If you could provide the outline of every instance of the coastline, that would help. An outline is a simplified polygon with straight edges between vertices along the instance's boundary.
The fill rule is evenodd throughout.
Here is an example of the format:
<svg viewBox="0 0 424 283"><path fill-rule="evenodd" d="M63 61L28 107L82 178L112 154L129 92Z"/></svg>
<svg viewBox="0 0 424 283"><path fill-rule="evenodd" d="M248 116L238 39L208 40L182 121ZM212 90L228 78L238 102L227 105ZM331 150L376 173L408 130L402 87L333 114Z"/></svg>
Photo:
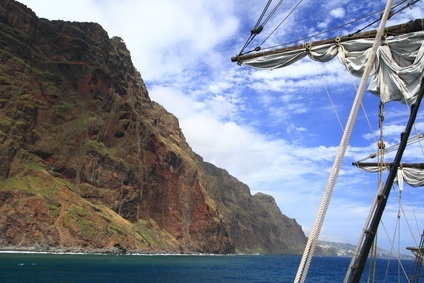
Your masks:
<svg viewBox="0 0 424 283"><path fill-rule="evenodd" d="M20 247L8 246L6 247L0 247L0 254L5 254L10 253L19 254L69 254L92 255L142 255L151 256L155 255L174 256L209 256L250 255L260 255L258 254L215 254L193 253L177 253L162 251L129 251L125 250L125 253L123 250L116 247L108 248L84 248L62 247Z"/></svg>
<svg viewBox="0 0 424 283"><path fill-rule="evenodd" d="M46 254L106 254L153 254L152 252L144 251L128 251L120 246L117 246L109 248L86 248L64 247L22 247L8 246L0 247L0 253L23 253ZM155 251L154 254L161 254L161 252Z"/></svg>

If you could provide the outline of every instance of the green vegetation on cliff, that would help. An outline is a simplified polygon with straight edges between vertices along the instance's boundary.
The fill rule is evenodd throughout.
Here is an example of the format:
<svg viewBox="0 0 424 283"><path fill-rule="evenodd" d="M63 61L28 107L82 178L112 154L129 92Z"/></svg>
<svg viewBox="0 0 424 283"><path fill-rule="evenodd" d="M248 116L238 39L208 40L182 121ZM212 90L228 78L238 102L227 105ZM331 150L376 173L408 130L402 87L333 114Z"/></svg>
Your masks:
<svg viewBox="0 0 424 283"><path fill-rule="evenodd" d="M149 98L147 90L138 71L134 67L124 42L118 38L110 38L99 24L41 20L28 8L12 0L0 2L0 57L3 63L0 70L0 247L47 247L83 250L98 250L150 252L173 252L232 253L236 252L297 253L303 248L306 239L299 225L281 213L272 197L261 194L251 196L249 188L221 169L205 162L192 151L187 143L175 117Z"/></svg>

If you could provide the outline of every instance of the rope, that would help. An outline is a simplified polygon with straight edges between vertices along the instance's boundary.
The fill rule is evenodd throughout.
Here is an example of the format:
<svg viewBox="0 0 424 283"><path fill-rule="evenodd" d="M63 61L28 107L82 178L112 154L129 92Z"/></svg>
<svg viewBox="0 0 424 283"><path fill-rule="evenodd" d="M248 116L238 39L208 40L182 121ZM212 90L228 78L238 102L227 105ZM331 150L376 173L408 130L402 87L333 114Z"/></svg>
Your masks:
<svg viewBox="0 0 424 283"><path fill-rule="evenodd" d="M383 170L381 170L384 166L385 158L384 151L385 147L384 140L383 128L384 120L384 104L380 99L378 118L379 116L379 133L380 131L379 140L377 144L378 151L377 149L378 155L378 166L379 170L377 176L378 174L378 183L383 183L382 178Z"/></svg>
<svg viewBox="0 0 424 283"><path fill-rule="evenodd" d="M315 66L318 71L328 98L335 114L342 131L343 133L344 128L341 122L340 117L329 92L326 85L325 81L315 60L313 60ZM373 135L373 130L367 114L365 108L361 102L361 107L363 111L371 133L374 138L376 144L377 144L377 140L374 134ZM358 169L358 171L367 190L370 200L373 200L371 193L364 176L363 171ZM353 76L350 72L349 74L353 85L356 92L357 90L356 84L354 82ZM357 249L353 257L352 256L351 264L353 264L359 251ZM355 155L351 147L349 145L350 153L352 156L353 160L356 160ZM373 213L369 213L366 223L370 222ZM387 235L387 231L383 222L382 225ZM356 247L360 247L360 243L363 240L360 240ZM374 275L375 273L376 264L374 264ZM361 238L359 239L363 239L364 235L363 231ZM372 207L375 207L376 202ZM370 210L373 211L374 209ZM376 250L375 253L376 255Z"/></svg>
<svg viewBox="0 0 424 283"><path fill-rule="evenodd" d="M256 36L257 35L261 32L266 24L269 20L275 13L284 0L280 0L279 2L274 8L264 21L261 23L262 20L272 1L273 0L268 0L268 1L260 16L250 34L246 42L239 53L239 55L243 55L243 52ZM256 50L256 48L253 50L246 53L248 53Z"/></svg>
<svg viewBox="0 0 424 283"><path fill-rule="evenodd" d="M424 134L417 134L417 129L415 123L413 126L414 132L415 130L416 135L408 141L408 144L418 143L421 150L422 155L424 156L424 149L422 144L421 141L424 137ZM414 204L413 204L409 188L408 190L409 202L411 207L414 218L415 223L417 227L417 231L419 235L422 229L420 228L416 213ZM418 245L417 241L415 237L415 233L413 232L410 224L402 207L402 210L405 217L408 228L412 236L414 242L416 246ZM408 112L408 114L411 110L411 105L409 105L406 101L406 108ZM418 2L419 0L418 1L414 1L414 3Z"/></svg>
<svg viewBox="0 0 424 283"><path fill-rule="evenodd" d="M303 255L294 281L296 283L301 282L305 282L310 263L316 246L316 244L329 204L342 163L349 140L352 133L354 124L356 120L357 115L365 90L370 72L375 58L375 54L380 42L383 31L391 4L390 0L389 1L379 28L366 66L357 91L347 122L331 171L314 223Z"/></svg>
<svg viewBox="0 0 424 283"><path fill-rule="evenodd" d="M418 245L418 242L415 236L416 233L414 233L405 211L402 204L400 204L401 206L400 208L404 217L406 223L413 239L414 244L417 245ZM414 206L411 200L410 199L411 208L413 211L414 219L417 224L418 222L415 211ZM416 228L419 229L419 227ZM409 193L409 188L408 191Z"/></svg>
<svg viewBox="0 0 424 283"><path fill-rule="evenodd" d="M263 45L275 31L284 23L287 19L298 7L303 1L304 0L300 0L296 5L288 14L277 26L262 42L258 45L258 47L262 46L262 43Z"/></svg>
<svg viewBox="0 0 424 283"><path fill-rule="evenodd" d="M335 27L312 35L295 40L281 44L276 45L264 48L261 50L272 49L283 46L296 43L301 41L305 41L312 38L325 34L327 34L331 32L342 28L346 26L351 25L366 18L378 13L381 13L382 10L377 10L379 11L372 12L372 13L357 19L341 25ZM264 42L260 43L263 44Z"/></svg>
<svg viewBox="0 0 424 283"><path fill-rule="evenodd" d="M389 16L389 18L399 13L405 9L413 7L411 6L421 0L416 0L414 1L409 1L407 5L395 12L391 12ZM368 24L354 33L349 35L350 36L354 35L354 34L362 32L365 29L377 23L377 22L381 20L379 19L376 20ZM393 9L399 6L408 0L403 0L394 4L392 8ZM380 10L375 12L369 15L372 15L376 13L381 12L383 9Z"/></svg>
<svg viewBox="0 0 424 283"><path fill-rule="evenodd" d="M405 279L409 282L409 279L407 273L403 264L400 257L400 237L401 239L400 230L400 219L403 214L403 216L405 220L405 222L409 228L411 234L413 238L415 245L418 245L416 239L412 230L401 201L402 197L402 191L399 190L399 195L395 189L394 188L394 192L398 200L398 213L397 215L398 223L396 227L399 228L398 231L398 246L396 254L396 258L398 262L399 269L398 273L399 275L401 274L400 270L401 270L404 275ZM394 232L393 238L390 242L392 251L395 250L394 247L394 241L396 230ZM400 283L400 279L399 277L399 281Z"/></svg>
<svg viewBox="0 0 424 283"><path fill-rule="evenodd" d="M353 24L375 15L380 14L385 10L383 9L378 10L354 20L338 26L312 35L288 42L267 47L261 47L269 38L286 20L298 7L303 0L300 0L296 5L290 12L277 26L257 47L252 50L243 54L246 54L255 51L263 50L272 49L287 45L294 44L298 42L305 41L312 38L325 34L327 34L331 32ZM411 6L422 0L415 0L413 1L409 1L405 6L401 8L397 11L391 13L390 18L408 8L413 8ZM349 34L350 37L377 23L381 18L373 21L362 28L353 33ZM251 34L239 54L242 55L244 51L251 42L256 35ZM259 23L263 16L271 1L268 1L267 5L257 23L252 31L256 30L260 27ZM401 0L393 5L393 9L401 5L408 0ZM270 14L264 23L267 23L271 15ZM281 0L278 6L283 2ZM272 14L276 12L274 10ZM262 31L262 29L259 30Z"/></svg>
<svg viewBox="0 0 424 283"><path fill-rule="evenodd" d="M424 138L424 133L421 133L409 139L407 144L410 145L416 143L420 143L421 146L421 140L423 140ZM373 153L366 157L360 160L358 160L358 162L362 162L368 159L372 159L379 156L380 154L380 152L376 151L378 152ZM386 150L382 152L386 154L391 152L396 151L399 146L399 144L397 144L384 149ZM422 145L421 148L422 150ZM423 154L424 156L424 151Z"/></svg>
<svg viewBox="0 0 424 283"><path fill-rule="evenodd" d="M272 1L273 0L268 0L268 1L265 7L262 12L262 13L254 27L251 31L251 32L248 38L239 53L240 56L246 48L254 38L254 37L263 29L259 30L260 23L263 17Z"/></svg>
<svg viewBox="0 0 424 283"><path fill-rule="evenodd" d="M310 246L314 248L319 232L322 227L323 219L327 210L332 193L334 189L338 174L340 170L345 152L348 144L362 99L364 94L368 79L375 57L377 48L380 44L381 36L390 10L391 2L393 1L388 0L387 6L383 15L371 52L357 91L342 138L336 156L327 184L321 203L319 211L316 217L314 225L308 240L307 248ZM302 256L302 262L306 262L306 264L299 266L298 272L295 279L295 282L305 282L307 272L313 253ZM308 245L310 241L312 244Z"/></svg>
<svg viewBox="0 0 424 283"><path fill-rule="evenodd" d="M414 4L421 0L416 0L412 2L409 2L406 6L399 10L395 12L391 11L389 15L389 19L396 14L400 12L409 7L409 8ZM354 34L362 32L365 29L377 23L377 22L381 20L379 19L376 20L368 24L354 33L349 35L350 36L354 35ZM392 8L393 9L407 1L408 0L403 0L394 4ZM381 12L383 9L380 10L373 13L374 14L378 12Z"/></svg>
<svg viewBox="0 0 424 283"><path fill-rule="evenodd" d="M414 221L417 227L416 226L418 233L420 230L419 224L417 217L415 209L415 206L413 204L409 188L407 191L408 192L409 202L411 204L411 208L413 213L414 219ZM412 229L410 224L407 221L408 227L411 233L414 240L415 245L417 245L417 242L414 235L416 234L414 232L413 234L413 229ZM403 213L405 214L404 210Z"/></svg>
<svg viewBox="0 0 424 283"><path fill-rule="evenodd" d="M262 13L254 27L254 31L255 30L260 26L260 22L261 22L264 16L272 1L273 0L268 0L268 1L265 7L262 12Z"/></svg>
<svg viewBox="0 0 424 283"><path fill-rule="evenodd" d="M377 255L377 242L376 240L373 244L372 250L371 251L371 255L370 266L368 276L368 282L375 282L376 267Z"/></svg>
<svg viewBox="0 0 424 283"><path fill-rule="evenodd" d="M283 2L285 0L280 0L277 5L276 5L272 11L264 21L262 25L262 26L266 26L265 25L274 14Z"/></svg>

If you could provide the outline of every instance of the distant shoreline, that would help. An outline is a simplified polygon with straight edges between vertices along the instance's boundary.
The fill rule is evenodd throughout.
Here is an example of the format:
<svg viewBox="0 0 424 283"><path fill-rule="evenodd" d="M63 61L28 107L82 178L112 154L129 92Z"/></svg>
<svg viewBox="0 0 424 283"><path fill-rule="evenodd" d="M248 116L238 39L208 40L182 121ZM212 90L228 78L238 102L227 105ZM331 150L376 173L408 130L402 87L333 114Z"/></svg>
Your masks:
<svg viewBox="0 0 424 283"><path fill-rule="evenodd" d="M140 251L136 252L136 251L125 251L125 252L121 249L115 247L109 248L101 248L97 249L93 248L83 249L84 248L61 247L13 247L9 246L7 247L0 247L0 253L21 253L56 254L111 254L131 254L138 253L149 254L152 252ZM153 252L156 254L160 254L160 252Z"/></svg>
<svg viewBox="0 0 424 283"><path fill-rule="evenodd" d="M45 248L37 247L0 247L0 254L13 253L20 254L18 253L27 254L65 254L88 255L144 255L149 256L153 255L176 256L204 255L213 256L226 256L227 254L213 254L193 253L176 253L161 251L126 251L125 253L120 250L116 248L87 249L83 249L66 247L49 247ZM227 255L234 255L260 255L258 254L229 254Z"/></svg>

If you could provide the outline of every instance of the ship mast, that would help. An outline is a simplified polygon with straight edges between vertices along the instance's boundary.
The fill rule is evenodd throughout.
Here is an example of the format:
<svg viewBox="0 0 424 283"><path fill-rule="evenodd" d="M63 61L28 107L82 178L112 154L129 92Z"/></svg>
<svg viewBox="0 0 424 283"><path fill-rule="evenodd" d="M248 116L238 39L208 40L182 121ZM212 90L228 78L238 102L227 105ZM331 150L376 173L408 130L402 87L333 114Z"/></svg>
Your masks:
<svg viewBox="0 0 424 283"><path fill-rule="evenodd" d="M240 54L231 58L232 62L236 62L240 65L244 64L248 65L257 58L257 62L264 62L258 59L264 57L269 57L273 59L279 57L269 55L277 55L292 51L303 50L310 51L312 47L317 46L334 43L339 43L356 39L374 38L366 63L346 125L336 155L314 222L301 260L294 281L296 283L301 283L305 282L309 267L318 239L330 201L342 164L343 160L353 129L354 124L356 119L374 62L376 55L376 51L380 47L382 38L424 30L424 19L419 19L403 24L385 28L387 20L391 13L392 0L388 0L377 30L358 33L352 35L317 41L284 48L264 51L259 51L259 48L255 48L253 53ZM348 270L345 280L349 279L349 282L359 282L362 274L363 266L365 263L375 236L375 231L371 236L367 236L358 261L353 261L355 264L353 268ZM381 211L374 213L376 217L373 221L373 226L370 231L376 230L379 223L387 200L384 200L380 206ZM390 188L394 178L400 163L400 158L399 161L394 161L391 167L390 179L393 174L393 180L388 180L386 186ZM422 97L424 79L422 80L418 97ZM422 98L417 98L416 105L418 105ZM413 111L419 107L413 106ZM407 139L402 138L407 144ZM271 68L268 66L262 68ZM403 152L403 150L397 152Z"/></svg>
<svg viewBox="0 0 424 283"><path fill-rule="evenodd" d="M238 62L238 64L242 64L244 61L260 57L288 52L289 51L299 50L336 42L339 43L357 39L370 38L375 38L378 30L371 30L366 32L356 33L351 35L341 36L329 39L320 40L288 47L249 53L231 57L231 62ZM424 19L417 19L412 21L405 23L384 28L383 34L388 36L393 35L399 35L424 30Z"/></svg>
<svg viewBox="0 0 424 283"><path fill-rule="evenodd" d="M423 264L424 254L424 231L421 235L421 238L420 243L418 247L407 247L407 249L411 251L414 255L415 257L415 261L413 266L413 270L411 275L409 278L411 283L419 283L420 274L421 268Z"/></svg>
<svg viewBox="0 0 424 283"><path fill-rule="evenodd" d="M314 254L317 242L332 195L336 182L351 135L362 100L370 73L376 56L376 52L381 42L381 40L386 23L391 11L392 0L388 0L378 28L375 37L368 60L359 85L339 146L336 155L317 213L300 263L294 281L296 283L301 283L305 282L310 263Z"/></svg>
<svg viewBox="0 0 424 283"><path fill-rule="evenodd" d="M402 158L411 131L424 93L424 78L421 82L421 87L416 102L411 107L411 112L410 117L404 132L402 132L399 147L395 157L390 167L390 171L383 189L378 195L376 201L376 208L374 212L369 226L365 230L365 238L360 247L360 252L357 260L351 268L351 273L348 272L344 282L359 282L368 257L371 248L375 238L379 224L381 220L386 204Z"/></svg>

